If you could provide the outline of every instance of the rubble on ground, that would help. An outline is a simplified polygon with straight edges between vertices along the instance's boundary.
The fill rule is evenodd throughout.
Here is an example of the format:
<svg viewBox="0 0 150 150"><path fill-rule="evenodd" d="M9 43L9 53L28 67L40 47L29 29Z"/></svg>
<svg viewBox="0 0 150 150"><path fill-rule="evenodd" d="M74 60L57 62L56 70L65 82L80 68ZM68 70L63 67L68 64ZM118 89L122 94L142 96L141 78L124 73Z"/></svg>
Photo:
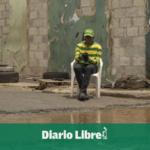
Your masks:
<svg viewBox="0 0 150 150"><path fill-rule="evenodd" d="M129 76L122 77L118 79L114 82L113 82L109 80L106 80L110 83L102 87L107 88L115 88L130 89L139 89L150 88L150 80L140 77L133 75L127 75Z"/></svg>

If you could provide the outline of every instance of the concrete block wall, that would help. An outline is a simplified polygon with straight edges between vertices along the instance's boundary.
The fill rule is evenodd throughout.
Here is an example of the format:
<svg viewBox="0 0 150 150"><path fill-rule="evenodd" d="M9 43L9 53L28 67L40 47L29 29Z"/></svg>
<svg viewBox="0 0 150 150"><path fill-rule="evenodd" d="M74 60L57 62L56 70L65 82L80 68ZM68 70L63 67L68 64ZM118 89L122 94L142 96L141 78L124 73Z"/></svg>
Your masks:
<svg viewBox="0 0 150 150"><path fill-rule="evenodd" d="M2 40L2 36L9 33L9 16L10 12L9 7L9 0L0 0L0 63L2 63L2 42L1 44Z"/></svg>
<svg viewBox="0 0 150 150"><path fill-rule="evenodd" d="M49 51L48 38L49 27L48 22L48 6L49 0L29 0L29 34L28 38L29 42L29 49L28 70L28 74L33 75L40 75L44 72L47 71L48 65L49 55L50 49Z"/></svg>
<svg viewBox="0 0 150 150"><path fill-rule="evenodd" d="M111 74L116 78L127 75L135 75L144 76L145 78L146 70L145 72L146 65L145 67L146 62L145 49L145 36L147 28L146 17L146 8L147 0L108 0L108 4L106 8L106 14L108 18L109 22L108 23L108 31L109 35L108 42L108 46L111 52L110 58L111 62Z"/></svg>

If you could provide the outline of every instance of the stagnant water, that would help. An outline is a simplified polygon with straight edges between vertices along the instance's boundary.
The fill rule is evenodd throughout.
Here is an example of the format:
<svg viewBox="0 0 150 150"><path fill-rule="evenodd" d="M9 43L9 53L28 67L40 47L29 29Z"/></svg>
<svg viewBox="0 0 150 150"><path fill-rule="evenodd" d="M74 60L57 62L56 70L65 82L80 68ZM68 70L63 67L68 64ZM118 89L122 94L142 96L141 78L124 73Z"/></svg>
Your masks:
<svg viewBox="0 0 150 150"><path fill-rule="evenodd" d="M15 114L7 115L1 114L0 117L0 123L150 123L150 108L118 108L114 109L93 111L67 111L63 112L59 111L45 113L31 114Z"/></svg>

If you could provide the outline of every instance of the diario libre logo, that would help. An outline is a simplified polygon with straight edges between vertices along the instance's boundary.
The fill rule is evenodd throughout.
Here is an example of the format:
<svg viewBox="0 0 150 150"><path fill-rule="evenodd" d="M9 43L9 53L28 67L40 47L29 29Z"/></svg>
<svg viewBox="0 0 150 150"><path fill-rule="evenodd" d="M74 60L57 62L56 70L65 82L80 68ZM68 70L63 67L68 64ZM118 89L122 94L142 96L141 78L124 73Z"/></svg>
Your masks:
<svg viewBox="0 0 150 150"><path fill-rule="evenodd" d="M108 128L104 127L104 131L100 132L88 132L88 130L82 130L81 132L77 131L73 132L75 133L69 132L68 133L65 129L63 132L53 132L52 130L46 131L42 131L42 138L43 140L50 139L68 139L70 140L74 138L78 140L95 139L101 139L105 140L109 139L107 137L107 129Z"/></svg>

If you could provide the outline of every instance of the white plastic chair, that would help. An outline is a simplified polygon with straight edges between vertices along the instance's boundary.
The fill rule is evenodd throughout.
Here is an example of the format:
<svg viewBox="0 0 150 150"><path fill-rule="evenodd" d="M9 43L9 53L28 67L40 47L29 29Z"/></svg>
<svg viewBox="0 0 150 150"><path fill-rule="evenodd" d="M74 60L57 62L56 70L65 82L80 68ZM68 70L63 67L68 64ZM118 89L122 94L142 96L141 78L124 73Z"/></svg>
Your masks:
<svg viewBox="0 0 150 150"><path fill-rule="evenodd" d="M103 62L100 58L100 67L98 72L94 74L92 74L92 77L96 77L97 78L96 82L97 80L96 85L96 95L99 99L100 95L101 81L102 70L103 64ZM71 64L71 85L70 92L70 96L73 97L73 90L75 75L74 70L73 65L74 67L75 59ZM79 88L77 85L77 93L79 93Z"/></svg>

